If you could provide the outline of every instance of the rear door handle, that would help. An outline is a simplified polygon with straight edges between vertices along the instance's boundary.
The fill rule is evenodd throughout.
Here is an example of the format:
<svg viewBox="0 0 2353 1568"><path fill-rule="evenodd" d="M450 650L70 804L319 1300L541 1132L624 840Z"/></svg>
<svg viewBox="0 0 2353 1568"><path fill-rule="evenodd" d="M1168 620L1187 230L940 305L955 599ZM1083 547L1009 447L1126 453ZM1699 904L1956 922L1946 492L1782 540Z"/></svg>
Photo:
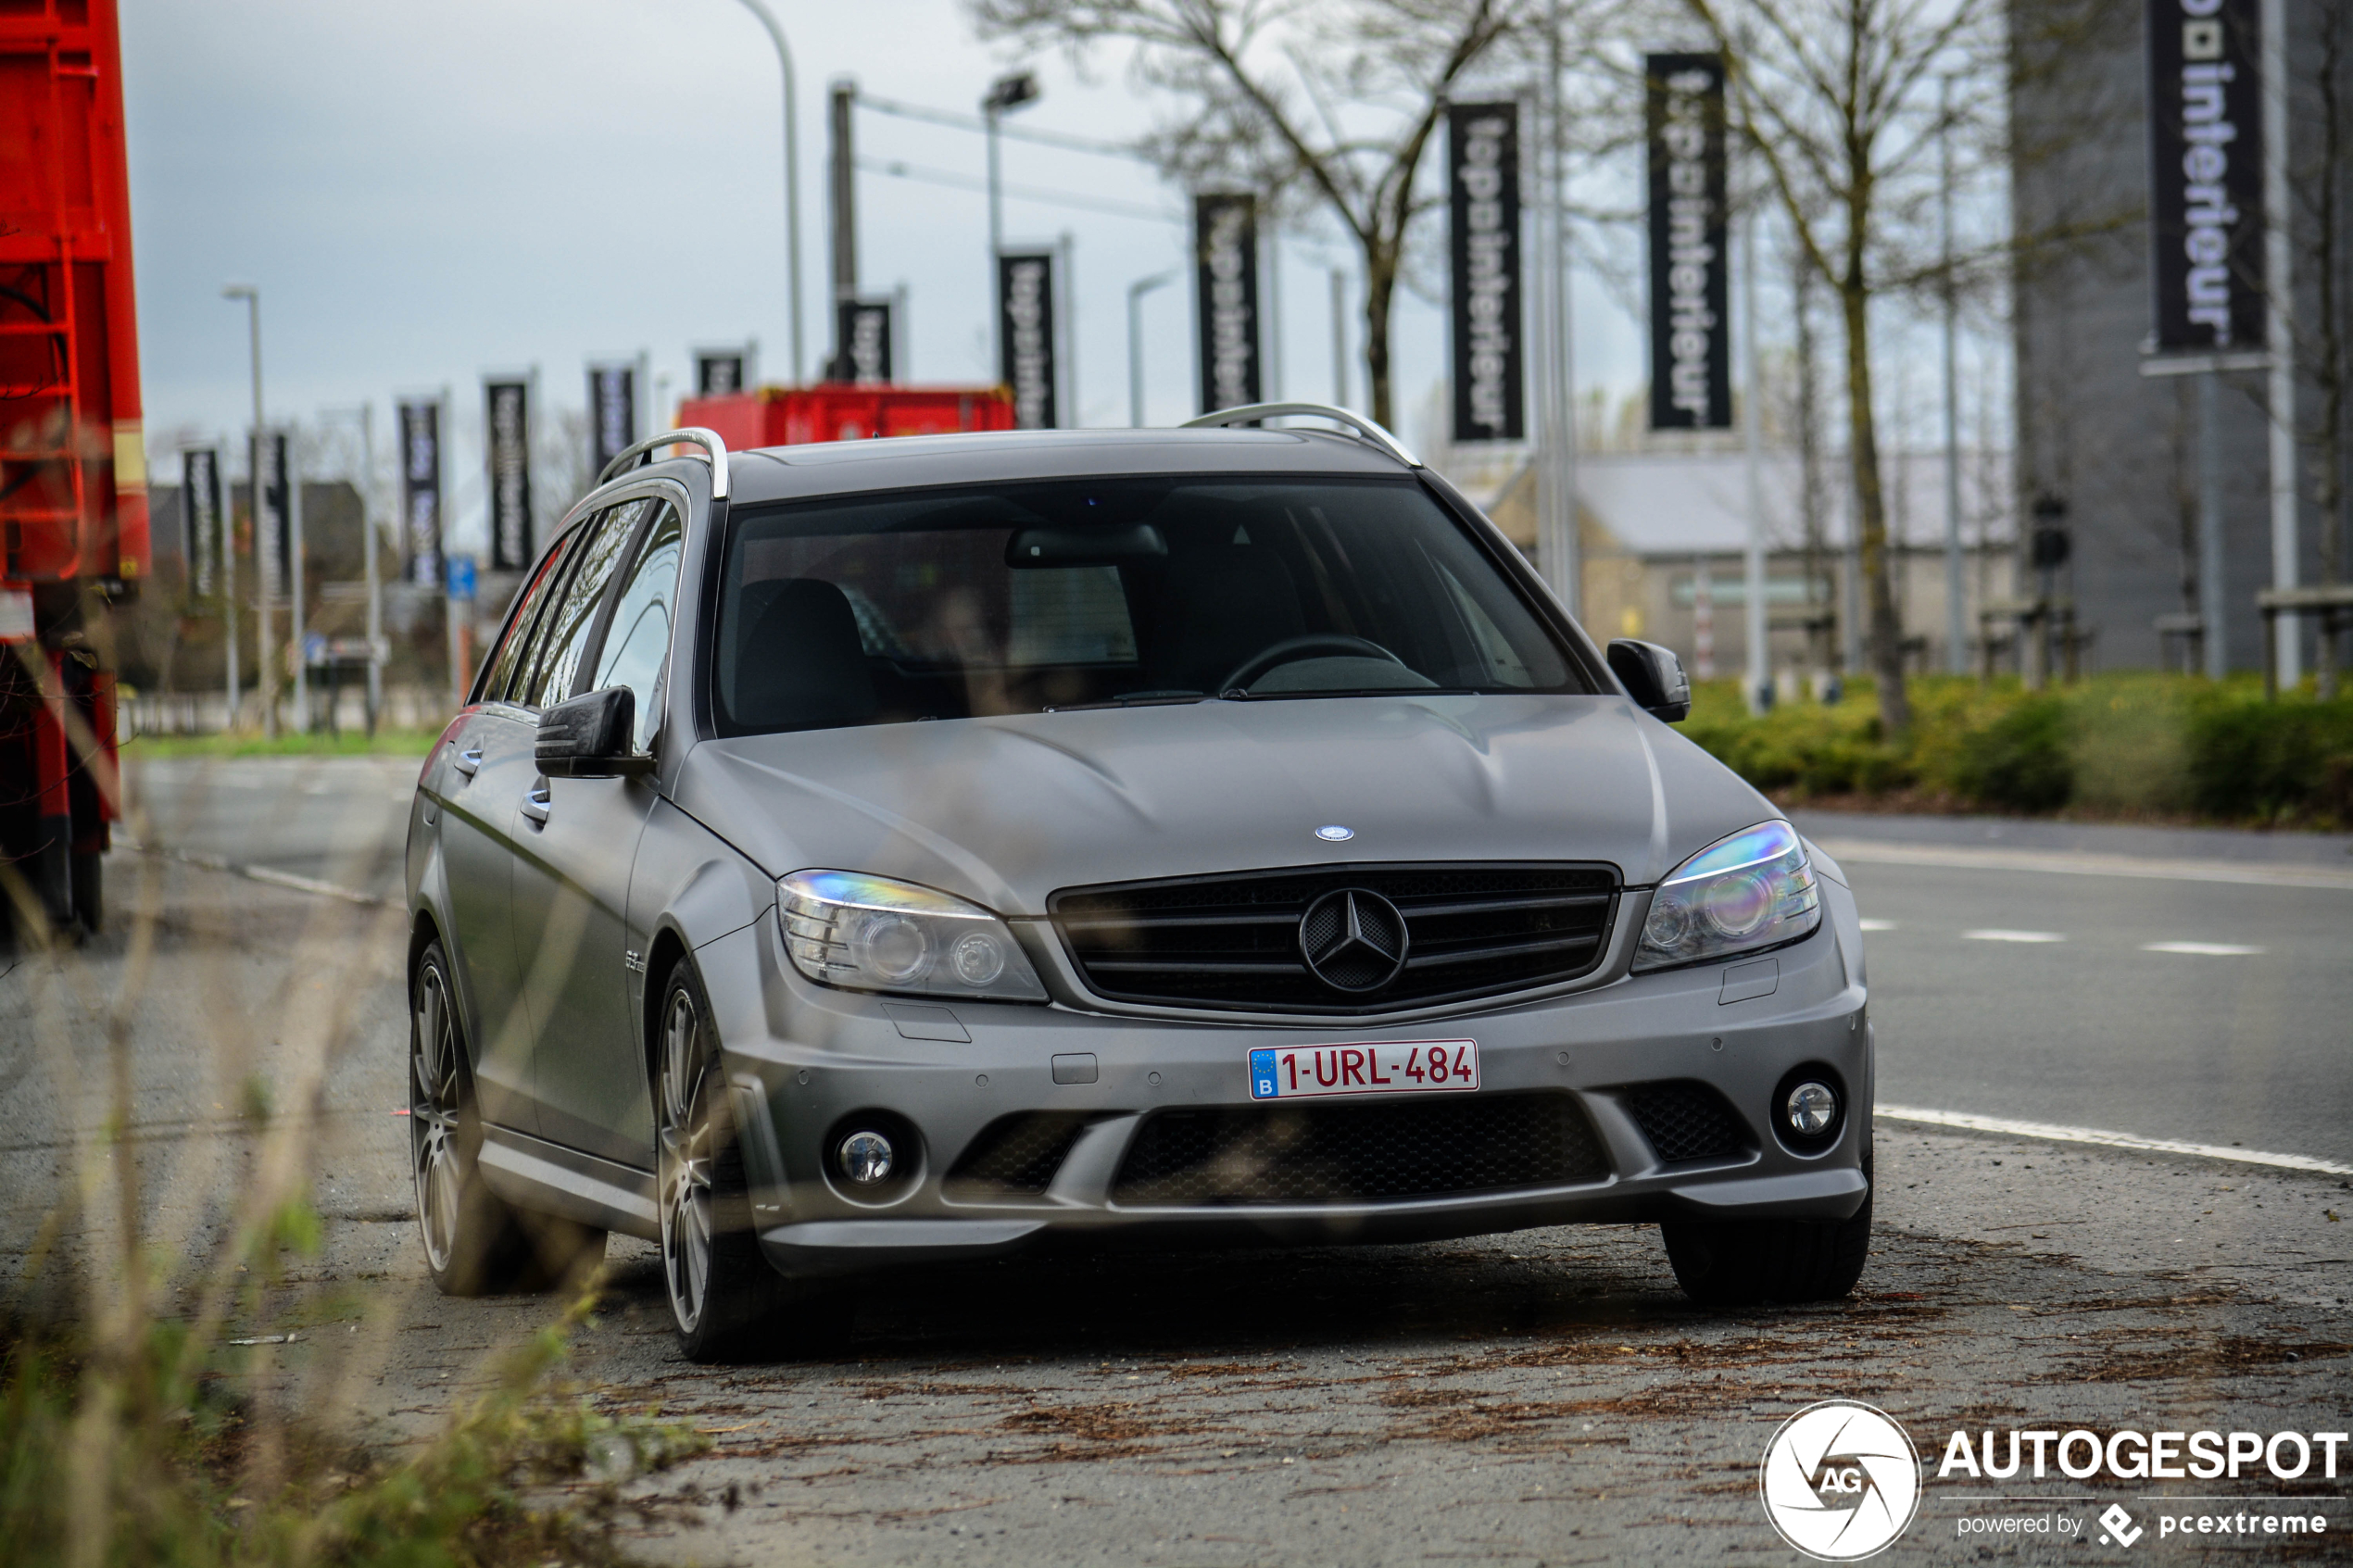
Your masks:
<svg viewBox="0 0 2353 1568"><path fill-rule="evenodd" d="M522 814L535 824L544 826L549 817L551 807L551 796L548 784L543 781L527 793L521 807Z"/></svg>
<svg viewBox="0 0 2353 1568"><path fill-rule="evenodd" d="M459 772L470 779L476 774L483 759L482 746L478 744L456 754L452 763Z"/></svg>

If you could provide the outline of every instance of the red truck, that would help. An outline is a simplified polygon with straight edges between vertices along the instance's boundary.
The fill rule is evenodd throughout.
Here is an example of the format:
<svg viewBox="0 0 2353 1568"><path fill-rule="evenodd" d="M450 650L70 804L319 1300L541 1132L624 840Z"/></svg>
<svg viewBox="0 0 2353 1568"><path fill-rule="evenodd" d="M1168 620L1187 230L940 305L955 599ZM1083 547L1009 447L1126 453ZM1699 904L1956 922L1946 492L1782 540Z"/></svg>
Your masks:
<svg viewBox="0 0 2353 1568"><path fill-rule="evenodd" d="M97 929L103 910L100 866L118 808L113 673L106 657L107 611L134 594L151 565L134 308L119 36L115 0L16 0L0 7L0 931L34 907L53 928Z"/></svg>
<svg viewBox="0 0 2353 1568"><path fill-rule="evenodd" d="M686 399L680 407L678 423L712 429L732 449L892 436L1013 429L1014 408L1009 391L997 387L926 387L825 383L803 388L765 387L754 391Z"/></svg>

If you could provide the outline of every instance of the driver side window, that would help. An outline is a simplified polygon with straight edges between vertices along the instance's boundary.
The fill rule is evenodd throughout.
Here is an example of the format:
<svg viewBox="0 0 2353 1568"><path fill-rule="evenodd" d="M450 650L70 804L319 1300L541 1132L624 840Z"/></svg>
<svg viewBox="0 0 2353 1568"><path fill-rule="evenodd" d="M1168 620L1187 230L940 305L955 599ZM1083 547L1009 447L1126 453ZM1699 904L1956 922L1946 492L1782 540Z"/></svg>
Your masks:
<svg viewBox="0 0 2353 1568"><path fill-rule="evenodd" d="M646 541L620 593L594 676L585 689L595 691L616 685L628 687L635 696L635 730L634 744L638 750L648 749L661 723L682 546L682 532L676 509L665 501L648 530Z"/></svg>

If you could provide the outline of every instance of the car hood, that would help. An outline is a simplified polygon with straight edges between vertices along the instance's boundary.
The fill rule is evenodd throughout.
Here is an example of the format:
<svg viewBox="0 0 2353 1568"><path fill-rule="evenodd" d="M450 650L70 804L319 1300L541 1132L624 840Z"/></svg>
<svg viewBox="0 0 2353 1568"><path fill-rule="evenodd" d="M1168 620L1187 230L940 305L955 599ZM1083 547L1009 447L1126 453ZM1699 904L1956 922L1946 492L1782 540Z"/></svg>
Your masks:
<svg viewBox="0 0 2353 1568"><path fill-rule="evenodd" d="M1616 864L1629 885L1654 883L1699 847L1779 812L1728 769L1621 696L1431 696L1207 702L812 731L704 742L686 758L673 789L678 804L774 875L821 867L895 876L955 893L1009 915L1042 915L1051 892L1076 885L1280 867L1424 860L1596 860ZM1325 842L1315 830L1331 824L1353 831L1346 842Z"/></svg>

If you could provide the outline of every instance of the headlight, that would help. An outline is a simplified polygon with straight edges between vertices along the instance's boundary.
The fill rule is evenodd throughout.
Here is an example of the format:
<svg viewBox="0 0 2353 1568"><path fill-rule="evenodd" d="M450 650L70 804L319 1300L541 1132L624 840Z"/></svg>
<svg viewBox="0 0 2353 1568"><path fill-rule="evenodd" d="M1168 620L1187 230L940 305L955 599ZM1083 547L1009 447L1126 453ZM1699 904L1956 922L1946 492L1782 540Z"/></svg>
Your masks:
<svg viewBox="0 0 2353 1568"><path fill-rule="evenodd" d="M1801 839L1787 822L1775 821L1734 834L1690 859L1660 884L1653 899L1632 968L1642 971L1712 960L1783 944L1811 933L1820 921L1818 895Z"/></svg>
<svg viewBox="0 0 2353 1568"><path fill-rule="evenodd" d="M794 872L779 881L778 909L786 948L797 969L814 981L853 988L941 997L1043 1001L1049 997L1026 958L1001 920L978 906L929 888L860 873L815 870Z"/></svg>

